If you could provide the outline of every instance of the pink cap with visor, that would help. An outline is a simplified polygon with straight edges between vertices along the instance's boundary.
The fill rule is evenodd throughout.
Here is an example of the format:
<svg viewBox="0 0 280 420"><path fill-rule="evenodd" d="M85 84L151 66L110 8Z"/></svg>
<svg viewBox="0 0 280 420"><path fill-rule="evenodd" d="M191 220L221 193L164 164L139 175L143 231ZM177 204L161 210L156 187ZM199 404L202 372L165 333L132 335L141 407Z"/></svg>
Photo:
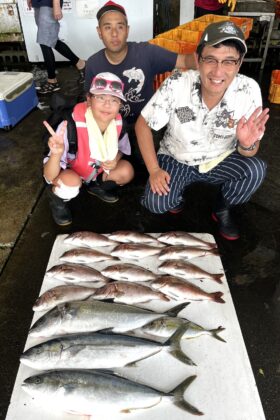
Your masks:
<svg viewBox="0 0 280 420"><path fill-rule="evenodd" d="M111 95L119 98L124 101L126 100L123 94L124 85L120 78L114 74L109 72L104 72L98 74L93 78L89 92L94 95Z"/></svg>

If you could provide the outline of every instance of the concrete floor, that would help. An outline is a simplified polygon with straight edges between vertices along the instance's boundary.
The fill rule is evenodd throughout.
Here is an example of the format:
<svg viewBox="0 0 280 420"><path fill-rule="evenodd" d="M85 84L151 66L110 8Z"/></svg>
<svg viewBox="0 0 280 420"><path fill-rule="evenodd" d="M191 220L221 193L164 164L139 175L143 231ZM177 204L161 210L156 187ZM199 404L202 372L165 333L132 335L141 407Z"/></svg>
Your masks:
<svg viewBox="0 0 280 420"><path fill-rule="evenodd" d="M209 219L216 191L205 186L195 185L186 194L188 205L180 215L151 215L139 205L139 197L143 191L146 174L141 170L135 181L122 191L120 201L112 206L104 203L82 191L79 198L70 202L74 220L72 226L63 229L56 226L52 221L41 176L42 134L42 122L49 114L49 108L34 110L10 131L0 130L0 197L1 204L0 259L1 276L0 281L0 335L1 339L0 354L0 420L5 418L18 368L19 362L33 314L32 306L38 295L55 236L59 234L85 229L105 233L120 229L126 229L144 232L162 232L175 229L190 232L207 232L214 235L218 244L250 360L267 420L278 420L280 416L280 361L279 357L280 335L279 329L280 309L279 259L280 229L279 215L280 209L280 179L278 174L280 155L279 133L280 127L280 105L269 104L271 115L260 153L268 163L268 172L266 180L261 188L249 203L237 210L242 233L240 240L230 243L217 236L216 225ZM63 92L72 97L82 93L76 82L77 75L74 69L66 65L61 65L58 76L63 85ZM263 79L262 88L265 105L267 94L271 69L267 68ZM50 99L46 99L39 105L47 106ZM252 68L246 68L245 72L252 75ZM247 420L240 416L235 420Z"/></svg>

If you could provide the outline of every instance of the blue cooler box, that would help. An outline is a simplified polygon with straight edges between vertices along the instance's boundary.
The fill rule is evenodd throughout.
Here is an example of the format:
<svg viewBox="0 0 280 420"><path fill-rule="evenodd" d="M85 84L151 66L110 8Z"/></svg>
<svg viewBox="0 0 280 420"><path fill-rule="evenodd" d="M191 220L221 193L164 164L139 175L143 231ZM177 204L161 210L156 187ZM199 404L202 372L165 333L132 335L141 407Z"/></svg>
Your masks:
<svg viewBox="0 0 280 420"><path fill-rule="evenodd" d="M38 105L38 99L33 79L33 74L25 72L0 72L0 128L8 129L14 126L34 108Z"/></svg>

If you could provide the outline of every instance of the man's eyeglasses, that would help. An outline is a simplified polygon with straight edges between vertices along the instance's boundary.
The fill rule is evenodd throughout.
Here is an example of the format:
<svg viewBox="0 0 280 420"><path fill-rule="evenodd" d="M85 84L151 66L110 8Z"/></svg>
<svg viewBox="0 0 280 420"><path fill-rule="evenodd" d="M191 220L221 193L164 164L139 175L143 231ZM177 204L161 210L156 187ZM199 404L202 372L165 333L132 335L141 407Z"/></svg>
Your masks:
<svg viewBox="0 0 280 420"><path fill-rule="evenodd" d="M91 87L91 88L98 89L102 90L109 89L114 92L122 92L124 87L123 83L116 81L112 81L101 78L95 78Z"/></svg>
<svg viewBox="0 0 280 420"><path fill-rule="evenodd" d="M222 67L230 69L232 69L237 66L240 62L240 58L236 59L231 59L217 60L216 58L208 56L204 57L201 56L199 60L206 64L213 67L217 67L219 63L220 63Z"/></svg>
<svg viewBox="0 0 280 420"><path fill-rule="evenodd" d="M98 102L102 104L110 103L108 104L112 105L119 105L121 104L121 100L116 97L107 95L93 95L93 96L96 100Z"/></svg>

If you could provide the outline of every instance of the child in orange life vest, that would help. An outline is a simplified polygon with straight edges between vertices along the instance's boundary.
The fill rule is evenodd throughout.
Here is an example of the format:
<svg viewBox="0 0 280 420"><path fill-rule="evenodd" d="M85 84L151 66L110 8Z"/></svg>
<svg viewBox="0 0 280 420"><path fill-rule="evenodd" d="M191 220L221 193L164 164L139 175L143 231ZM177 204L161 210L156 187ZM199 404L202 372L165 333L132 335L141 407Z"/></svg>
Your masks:
<svg viewBox="0 0 280 420"><path fill-rule="evenodd" d="M69 225L72 221L71 214L66 202L78 195L82 182L86 184L89 193L98 197L104 201L112 203L117 201L119 197L111 192L117 186L124 185L132 180L134 173L132 165L127 161L122 159L123 153L129 155L131 151L128 136L122 129L122 119L119 113L121 101L125 101L123 94L123 83L118 77L110 72L96 74L92 82L87 101L76 105L73 110L72 117L75 123L77 132L77 152L74 156L68 153L67 122L65 121L60 124L55 132L45 120L44 124L51 135L48 142L49 154L44 160L44 177L47 183L53 185L47 189L53 218L58 225L62 226Z"/></svg>

